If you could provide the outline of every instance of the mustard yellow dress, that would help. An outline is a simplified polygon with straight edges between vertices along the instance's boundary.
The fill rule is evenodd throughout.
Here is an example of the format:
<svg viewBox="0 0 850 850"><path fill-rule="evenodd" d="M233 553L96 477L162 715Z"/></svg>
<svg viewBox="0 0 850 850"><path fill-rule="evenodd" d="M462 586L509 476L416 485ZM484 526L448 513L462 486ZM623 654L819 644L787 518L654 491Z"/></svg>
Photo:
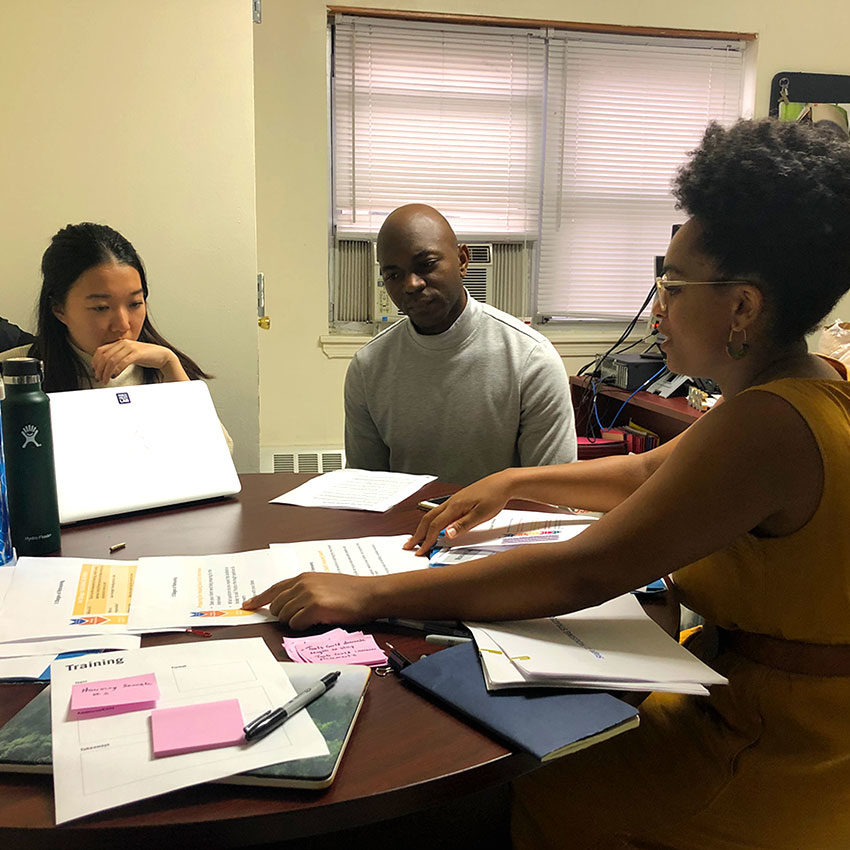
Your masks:
<svg viewBox="0 0 850 850"><path fill-rule="evenodd" d="M743 848L826 850L850 848L850 678L791 674L749 660L729 650L711 663L730 680L728 687L714 687L709 697L653 693L642 705L639 728L559 760L515 782L512 827L515 848L661 847L688 850L736 850ZM810 643L850 645L850 383L840 380L782 379L758 387L785 398L803 417L817 440L824 466L823 496L814 516L801 530L783 538L763 538L748 533L724 550L677 571L674 576L688 606L720 626ZM729 481L729 496L734 499L735 481Z"/></svg>

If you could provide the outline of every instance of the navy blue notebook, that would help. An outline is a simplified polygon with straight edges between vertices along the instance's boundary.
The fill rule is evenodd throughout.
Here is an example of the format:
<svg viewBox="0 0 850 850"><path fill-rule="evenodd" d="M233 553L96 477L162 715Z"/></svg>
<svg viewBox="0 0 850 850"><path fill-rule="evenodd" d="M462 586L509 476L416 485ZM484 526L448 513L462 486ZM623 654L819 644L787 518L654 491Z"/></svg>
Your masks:
<svg viewBox="0 0 850 850"><path fill-rule="evenodd" d="M479 725L513 747L525 750L544 762L604 740L636 726L639 721L637 709L604 692L548 691L489 693L487 689L474 642L468 642L436 652L400 670L402 678Z"/></svg>

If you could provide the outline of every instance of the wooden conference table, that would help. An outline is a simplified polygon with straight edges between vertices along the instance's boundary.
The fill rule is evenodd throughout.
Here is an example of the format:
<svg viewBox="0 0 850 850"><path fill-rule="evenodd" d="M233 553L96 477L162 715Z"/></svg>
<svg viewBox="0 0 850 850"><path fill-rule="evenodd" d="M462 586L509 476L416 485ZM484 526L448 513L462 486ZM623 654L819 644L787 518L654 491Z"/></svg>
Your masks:
<svg viewBox="0 0 850 850"><path fill-rule="evenodd" d="M504 807L506 783L537 766L532 756L510 751L402 685L396 676L372 676L361 713L334 783L323 792L208 784L177 791L55 827L51 776L0 773L0 837L4 846L15 848L89 848L96 841L100 846L182 848L244 847L275 841L282 847L400 846L393 834L405 835L402 846L418 847L415 835L426 836L430 846L481 846L458 833L464 829L479 839L494 828L492 807ZM421 515L416 500L455 489L434 483L383 515L267 504L269 500L311 477L294 474L242 474L243 489L237 498L149 512L103 521L93 521L62 530L62 556L132 558L155 555L224 553L263 548L269 543L411 532ZM179 634L144 637L143 645L262 635L278 660L287 660L280 641L285 631L278 623L214 628L212 639ZM412 659L435 649L413 631L374 624L369 628L383 649L388 641ZM0 690L0 723L4 723L40 691L40 685L1 685ZM669 625L670 606L658 606L658 616ZM126 547L110 557L109 546L125 542Z"/></svg>

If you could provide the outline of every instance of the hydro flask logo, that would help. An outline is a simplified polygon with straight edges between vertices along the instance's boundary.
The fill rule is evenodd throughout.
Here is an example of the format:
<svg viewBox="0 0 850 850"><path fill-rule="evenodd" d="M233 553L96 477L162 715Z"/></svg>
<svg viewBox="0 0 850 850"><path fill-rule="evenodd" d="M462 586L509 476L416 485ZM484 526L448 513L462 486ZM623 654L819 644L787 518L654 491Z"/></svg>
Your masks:
<svg viewBox="0 0 850 850"><path fill-rule="evenodd" d="M38 428L31 424L23 427L21 433L24 438L24 442L21 447L26 449L27 445L32 445L35 447L41 447L41 444L36 441L36 439L38 432Z"/></svg>

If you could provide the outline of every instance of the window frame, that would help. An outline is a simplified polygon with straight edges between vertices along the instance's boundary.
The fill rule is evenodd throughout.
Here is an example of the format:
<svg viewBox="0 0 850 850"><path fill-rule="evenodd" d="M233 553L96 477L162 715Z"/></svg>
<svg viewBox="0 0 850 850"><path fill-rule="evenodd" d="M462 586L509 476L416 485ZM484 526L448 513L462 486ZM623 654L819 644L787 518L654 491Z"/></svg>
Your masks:
<svg viewBox="0 0 850 850"><path fill-rule="evenodd" d="M526 19L405 12L396 12L332 6L328 8L328 62L327 85L328 96L329 204L329 322L332 332L352 333L375 332L374 322L348 322L337 319L334 312L338 296L337 246L340 240L358 234L338 233L335 211L337 180L337 158L334 146L336 137L333 75L334 67L333 40L336 15L344 15L359 18L389 19L395 22L426 22L446 24L480 25L526 29L541 28L543 35L566 31L586 34L605 35L640 36L662 39L670 38L695 42L724 40L737 42L743 55L741 115L751 115L754 90L754 52L748 49L756 38L756 34L712 31L697 31L665 28L633 27ZM625 309L622 315L609 314L597 316L579 315L556 317L541 314L537 308L539 292L540 234L543 222L538 220L538 233L526 235L526 245L532 245L532 270L528 283L527 301L532 307L532 321L536 325L612 324L632 316ZM464 241L473 241L477 234L467 234L459 230L458 235ZM361 235L375 239L366 228Z"/></svg>

